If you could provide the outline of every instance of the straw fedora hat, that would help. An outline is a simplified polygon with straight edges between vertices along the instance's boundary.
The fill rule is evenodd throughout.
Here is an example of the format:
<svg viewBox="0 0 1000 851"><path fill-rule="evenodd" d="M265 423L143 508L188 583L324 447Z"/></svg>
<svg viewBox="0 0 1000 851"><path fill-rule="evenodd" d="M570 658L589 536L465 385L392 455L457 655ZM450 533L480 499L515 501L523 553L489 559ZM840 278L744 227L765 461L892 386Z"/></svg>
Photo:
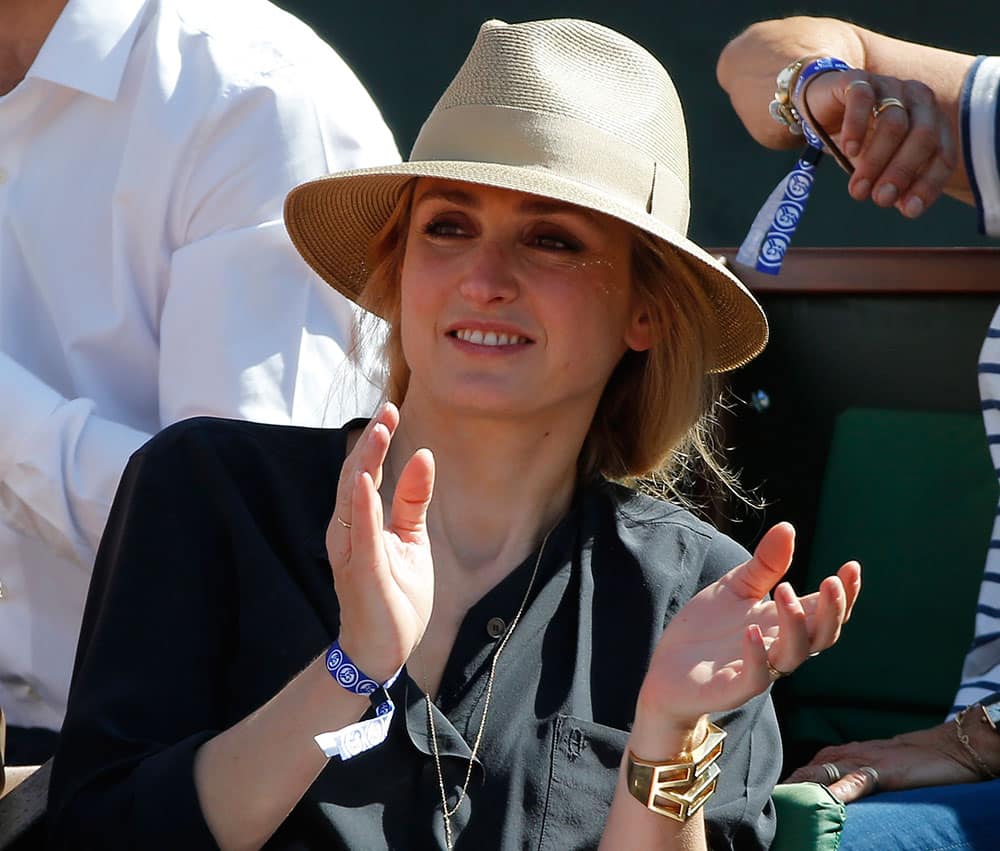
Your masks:
<svg viewBox="0 0 1000 851"><path fill-rule="evenodd" d="M445 178L516 190L563 201L616 217L655 236L675 250L667 252L692 269L714 305L720 331L712 371L724 371L745 364L765 346L768 326L760 306L739 280L718 261L686 237L690 205L686 132L680 101L667 72L649 52L620 34L591 22L565 19L509 24L494 19L483 24L468 57L422 127L407 163L339 172L295 187L285 201L285 219L292 241L307 263L328 283L354 301L366 282L366 253L372 238L385 224L407 182L417 176Z"/></svg>

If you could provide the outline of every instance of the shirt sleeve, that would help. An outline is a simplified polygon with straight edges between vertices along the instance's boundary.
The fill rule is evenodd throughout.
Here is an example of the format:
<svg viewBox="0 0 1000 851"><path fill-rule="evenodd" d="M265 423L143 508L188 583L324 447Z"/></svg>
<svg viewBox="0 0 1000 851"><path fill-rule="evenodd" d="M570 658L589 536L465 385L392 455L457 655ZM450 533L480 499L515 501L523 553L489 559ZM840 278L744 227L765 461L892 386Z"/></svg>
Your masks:
<svg viewBox="0 0 1000 851"><path fill-rule="evenodd" d="M271 69L259 83L228 87L202 123L200 135L178 177L178 200L166 226L176 247L166 254L164 299L159 327L159 426L198 414L298 425L338 425L352 416L370 413L379 395L375 384L346 357L356 345L352 336L356 307L317 278L295 252L280 217L285 193L294 185L329 171L399 161L395 145L373 102L353 74L332 51L323 48L302 62ZM0 388L4 395L4 417L0 419L0 512L7 523L42 540L86 570L90 569L121 473L129 456L151 436L104 415L93 400L65 398L9 358L0 354Z"/></svg>
<svg viewBox="0 0 1000 851"><path fill-rule="evenodd" d="M1000 507L998 507L987 552L984 571L977 604L973 641L964 661L960 685L952 706L950 717L965 707L1000 689ZM1000 307L992 319L980 355L978 369L982 414L993 466L1000 473Z"/></svg>
<svg viewBox="0 0 1000 851"><path fill-rule="evenodd" d="M66 399L7 355L0 353L0 391L4 400L4 415L0 419L0 514L7 523L26 534L40 538L88 572L127 458L149 438L149 434L97 416L95 403L88 399Z"/></svg>
<svg viewBox="0 0 1000 851"><path fill-rule="evenodd" d="M164 432L133 456L125 470L96 562L85 611L67 713L53 770L48 802L49 840L53 848L211 849L216 847L202 815L193 779L193 763L199 746L222 729L224 675L237 595L228 567L224 517L234 511L221 483L230 482L211 446L203 442L196 421Z"/></svg>
<svg viewBox="0 0 1000 851"><path fill-rule="evenodd" d="M1000 236L1000 57L979 57L966 76L961 96L960 119L963 153L970 183L978 210L980 233L992 236Z"/></svg>

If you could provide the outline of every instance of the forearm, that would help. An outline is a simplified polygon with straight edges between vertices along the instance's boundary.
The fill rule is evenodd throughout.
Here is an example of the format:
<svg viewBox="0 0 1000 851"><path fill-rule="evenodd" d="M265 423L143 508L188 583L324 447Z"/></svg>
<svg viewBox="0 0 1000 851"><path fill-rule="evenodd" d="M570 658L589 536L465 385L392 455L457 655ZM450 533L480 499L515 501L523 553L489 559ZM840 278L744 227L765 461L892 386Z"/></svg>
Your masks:
<svg viewBox="0 0 1000 851"><path fill-rule="evenodd" d="M368 708L368 700L338 687L326 670L323 656L312 663L269 702L242 721L204 744L198 752L194 768L196 789L205 820L219 845L224 851L259 848L282 823L327 763L327 759L314 740L315 735L345 727L357 721Z"/></svg>

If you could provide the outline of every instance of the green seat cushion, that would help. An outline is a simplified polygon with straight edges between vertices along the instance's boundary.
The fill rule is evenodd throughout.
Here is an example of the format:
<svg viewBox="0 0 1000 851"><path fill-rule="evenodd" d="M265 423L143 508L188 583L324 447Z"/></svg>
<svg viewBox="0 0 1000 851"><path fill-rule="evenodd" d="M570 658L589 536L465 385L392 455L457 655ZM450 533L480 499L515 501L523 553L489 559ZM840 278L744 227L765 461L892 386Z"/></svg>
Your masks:
<svg viewBox="0 0 1000 851"><path fill-rule="evenodd" d="M886 736L939 722L947 712L958 685L963 658L972 637L975 609L999 491L979 414L853 408L838 416L825 470L816 533L807 571L808 591L845 560L856 557L863 565L862 593L838 644L803 666L785 684L785 735L793 740L826 743Z"/></svg>
<svg viewBox="0 0 1000 851"><path fill-rule="evenodd" d="M826 787L816 783L778 784L773 793L776 816L776 833L770 851L835 851L839 846L841 832L845 817L845 806L829 792Z"/></svg>

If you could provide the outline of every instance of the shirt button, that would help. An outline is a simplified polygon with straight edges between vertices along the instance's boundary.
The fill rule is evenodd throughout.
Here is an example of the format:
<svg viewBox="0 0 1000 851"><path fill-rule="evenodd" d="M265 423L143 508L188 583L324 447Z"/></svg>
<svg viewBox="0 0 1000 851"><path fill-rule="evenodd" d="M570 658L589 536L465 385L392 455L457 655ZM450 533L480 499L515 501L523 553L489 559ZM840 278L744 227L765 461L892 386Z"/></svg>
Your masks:
<svg viewBox="0 0 1000 851"><path fill-rule="evenodd" d="M4 600L6 597L6 589L2 581L0 581L0 600Z"/></svg>
<svg viewBox="0 0 1000 851"><path fill-rule="evenodd" d="M506 630L506 623L502 618L496 617L491 617L486 626L486 630L490 638L497 639L501 637Z"/></svg>

